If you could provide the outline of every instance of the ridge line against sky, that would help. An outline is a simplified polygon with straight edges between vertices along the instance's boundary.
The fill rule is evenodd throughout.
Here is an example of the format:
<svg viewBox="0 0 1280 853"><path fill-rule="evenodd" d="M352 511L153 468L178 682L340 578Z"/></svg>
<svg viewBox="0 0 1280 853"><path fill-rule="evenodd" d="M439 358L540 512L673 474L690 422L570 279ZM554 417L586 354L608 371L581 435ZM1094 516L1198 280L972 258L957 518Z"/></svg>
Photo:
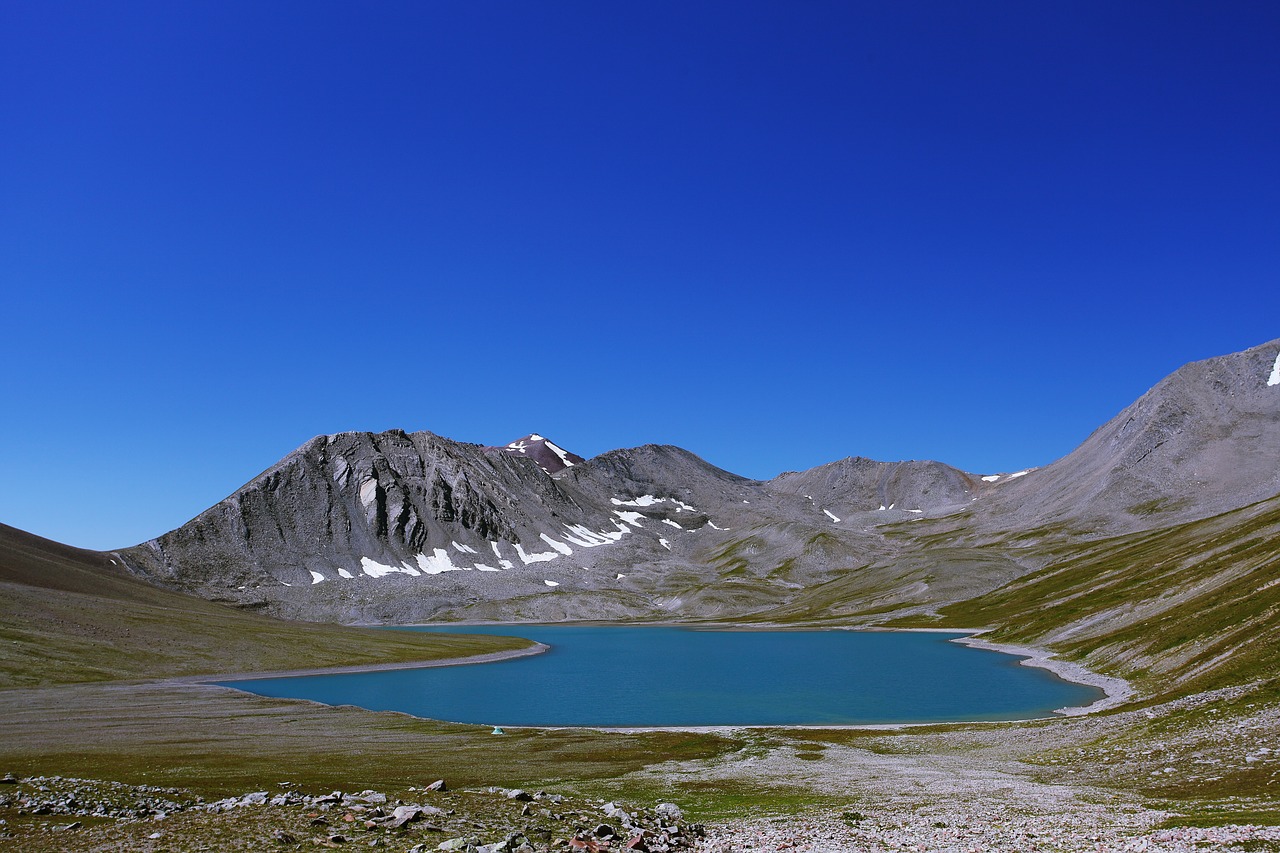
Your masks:
<svg viewBox="0 0 1280 853"><path fill-rule="evenodd" d="M1279 6L1243 3L854 3L656 2L629 9L586 3L227 3L6 4L0 11L0 306L5 316L0 521L87 548L131 545L181 525L316 434L398 428L493 445L536 431L581 456L647 443L676 444L731 472L762 479L855 455L884 460L932 458L978 474L1049 464L1183 363L1250 348L1277 337L1280 210Z"/></svg>

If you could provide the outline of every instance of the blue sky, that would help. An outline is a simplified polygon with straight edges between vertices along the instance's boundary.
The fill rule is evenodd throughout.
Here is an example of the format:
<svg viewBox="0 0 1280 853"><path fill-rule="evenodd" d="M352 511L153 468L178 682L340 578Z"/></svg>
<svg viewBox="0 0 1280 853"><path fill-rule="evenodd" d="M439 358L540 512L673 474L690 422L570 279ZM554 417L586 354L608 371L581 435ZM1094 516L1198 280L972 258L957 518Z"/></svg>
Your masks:
<svg viewBox="0 0 1280 853"><path fill-rule="evenodd" d="M1270 3L1088 2L701 3L489 2L218 2L8 3L0 7L0 302L3 309L0 521L87 548L123 547L178 526L314 435L345 430L424 429L467 442L503 443L534 430L583 455L651 442L678 444L735 473L762 478L856 454L881 459L935 458L981 474L1051 463L1178 365L1280 337L1280 60L1280 7Z"/></svg>

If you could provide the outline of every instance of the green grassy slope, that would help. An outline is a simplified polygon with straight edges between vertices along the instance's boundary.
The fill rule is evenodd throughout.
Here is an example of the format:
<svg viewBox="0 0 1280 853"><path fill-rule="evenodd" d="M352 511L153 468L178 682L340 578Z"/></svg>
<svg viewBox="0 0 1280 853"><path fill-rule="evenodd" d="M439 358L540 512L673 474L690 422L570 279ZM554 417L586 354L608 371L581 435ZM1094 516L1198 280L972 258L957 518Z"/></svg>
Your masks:
<svg viewBox="0 0 1280 853"><path fill-rule="evenodd" d="M0 524L0 688L114 679L430 660L514 649L530 645L527 641L506 637L426 635L280 621L236 610L144 584L126 575L107 555L65 546Z"/></svg>
<svg viewBox="0 0 1280 853"><path fill-rule="evenodd" d="M42 773L119 780L134 784L179 785L212 797L253 790L287 780L316 791L417 786L445 777L451 786L540 786L572 780L610 779L664 758L705 758L739 745L719 735L675 732L610 733L582 730L509 729L504 736L493 736L487 727L437 722L400 714L259 697L208 685L95 683L0 691L0 768L22 775ZM68 735L68 720L75 720L74 737Z"/></svg>
<svg viewBox="0 0 1280 853"><path fill-rule="evenodd" d="M940 625L994 626L990 639L1048 646L1099 670L1125 675L1151 691L1191 693L1280 675L1280 500L1279 496L1229 513L1160 530L1099 541L1080 546L1043 569L1013 581L991 593L942 608Z"/></svg>

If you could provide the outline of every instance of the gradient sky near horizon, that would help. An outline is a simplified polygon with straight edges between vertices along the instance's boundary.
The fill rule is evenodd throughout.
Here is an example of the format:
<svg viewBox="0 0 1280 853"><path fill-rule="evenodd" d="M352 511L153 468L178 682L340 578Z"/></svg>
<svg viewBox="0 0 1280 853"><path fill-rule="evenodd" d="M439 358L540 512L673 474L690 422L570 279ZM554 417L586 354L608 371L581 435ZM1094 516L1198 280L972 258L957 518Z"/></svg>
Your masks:
<svg viewBox="0 0 1280 853"><path fill-rule="evenodd" d="M651 442L678 444L733 472L761 478L850 456L937 459L980 474L1049 464L1180 364L1280 338L1280 5L1262 2L644 2L67 2L0 5L0 305L4 309L0 521L86 548L122 547L177 527L316 434L401 427L489 445L538 431L583 456Z"/></svg>

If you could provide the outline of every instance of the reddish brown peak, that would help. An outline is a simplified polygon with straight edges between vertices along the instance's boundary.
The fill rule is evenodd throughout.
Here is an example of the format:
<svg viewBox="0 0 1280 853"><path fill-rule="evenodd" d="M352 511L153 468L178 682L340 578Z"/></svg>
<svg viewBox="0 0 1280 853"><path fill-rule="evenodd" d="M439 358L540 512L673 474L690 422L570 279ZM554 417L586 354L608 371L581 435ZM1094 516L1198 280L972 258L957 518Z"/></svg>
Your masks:
<svg viewBox="0 0 1280 853"><path fill-rule="evenodd" d="M565 450L541 435L534 433L512 442L502 447L485 448L489 450L496 451L531 459L541 468L549 474L554 474L573 466L586 462L584 458Z"/></svg>

